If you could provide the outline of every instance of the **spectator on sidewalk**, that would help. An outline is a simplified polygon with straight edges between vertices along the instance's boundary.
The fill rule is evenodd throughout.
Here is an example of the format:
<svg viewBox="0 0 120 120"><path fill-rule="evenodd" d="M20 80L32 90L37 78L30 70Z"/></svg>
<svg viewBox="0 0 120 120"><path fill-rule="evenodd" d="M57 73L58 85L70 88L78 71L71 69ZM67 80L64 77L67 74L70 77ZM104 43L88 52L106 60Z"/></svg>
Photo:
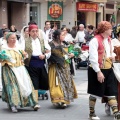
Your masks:
<svg viewBox="0 0 120 120"><path fill-rule="evenodd" d="M85 37L84 39L85 35L85 31L86 32L83 24L80 24L79 27L79 29L76 35L75 39L78 43L79 42L80 47L82 44L83 43L85 42Z"/></svg>
<svg viewBox="0 0 120 120"><path fill-rule="evenodd" d="M20 32L17 30L15 25L11 25L10 28L10 32L16 33L17 40L19 40L20 36Z"/></svg>
<svg viewBox="0 0 120 120"><path fill-rule="evenodd" d="M72 27L72 30L70 32L70 33L74 39L75 39L77 32L77 26Z"/></svg>
<svg viewBox="0 0 120 120"><path fill-rule="evenodd" d="M52 35L54 30L52 28L51 30L51 25L50 21L46 21L45 24L44 33L45 31L46 40L49 42L53 41L52 40Z"/></svg>
<svg viewBox="0 0 120 120"><path fill-rule="evenodd" d="M0 38L3 37L3 30L7 28L6 24L3 24L1 29L0 30Z"/></svg>
<svg viewBox="0 0 120 120"><path fill-rule="evenodd" d="M85 41L88 46L90 41L94 36L94 29L93 31L94 27L93 25L89 25L87 29L87 31L85 35Z"/></svg>

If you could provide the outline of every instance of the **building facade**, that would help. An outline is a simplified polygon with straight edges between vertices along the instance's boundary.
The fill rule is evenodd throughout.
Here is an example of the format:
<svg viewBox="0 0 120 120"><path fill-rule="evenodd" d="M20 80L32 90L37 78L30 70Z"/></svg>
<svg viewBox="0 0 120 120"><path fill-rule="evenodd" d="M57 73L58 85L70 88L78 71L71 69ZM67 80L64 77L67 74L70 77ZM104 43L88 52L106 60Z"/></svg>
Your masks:
<svg viewBox="0 0 120 120"><path fill-rule="evenodd" d="M52 20L51 23L55 23L59 26L57 27L60 28L63 26L66 26L71 29L72 27L80 24L81 23L85 24L83 25L91 24L95 26L96 27L98 22L105 20L109 21L111 16L113 13L117 16L116 23L119 23L120 21L120 10L118 9L117 8L119 1L118 2L114 2L114 0L57 0L57 2L58 1L63 1L63 19L61 20L56 21ZM16 26L16 27L19 31L21 30L23 26L28 25L28 22L31 21L35 21L41 29L44 29L46 19L47 21L48 19L48 1L50 0L0 0L0 16L2 16L0 20L0 26L4 23L6 23L9 28L12 24ZM51 1L56 1L54 0Z"/></svg>

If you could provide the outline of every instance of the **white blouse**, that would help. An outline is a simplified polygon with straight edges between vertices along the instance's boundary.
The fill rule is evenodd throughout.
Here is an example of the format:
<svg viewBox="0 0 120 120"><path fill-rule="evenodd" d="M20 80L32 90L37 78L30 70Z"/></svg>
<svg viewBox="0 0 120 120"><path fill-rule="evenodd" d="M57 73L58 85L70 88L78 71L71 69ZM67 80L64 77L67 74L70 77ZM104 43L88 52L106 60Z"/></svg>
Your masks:
<svg viewBox="0 0 120 120"><path fill-rule="evenodd" d="M113 46L120 46L120 41L119 40L115 38L116 39L112 39L112 41L111 39Z"/></svg>

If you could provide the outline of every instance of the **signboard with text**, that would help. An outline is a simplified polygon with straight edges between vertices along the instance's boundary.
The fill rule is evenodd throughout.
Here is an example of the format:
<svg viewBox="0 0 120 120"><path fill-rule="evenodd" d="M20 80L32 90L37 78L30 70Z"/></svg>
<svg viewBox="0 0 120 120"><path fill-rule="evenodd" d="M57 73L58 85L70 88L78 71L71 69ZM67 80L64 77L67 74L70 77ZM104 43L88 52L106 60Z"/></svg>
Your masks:
<svg viewBox="0 0 120 120"><path fill-rule="evenodd" d="M76 5L76 10L79 11L88 11L97 12L98 8L98 5L94 3L89 3L85 2L87 3L81 2L77 2Z"/></svg>
<svg viewBox="0 0 120 120"><path fill-rule="evenodd" d="M9 1L16 2L20 2L31 3L34 1L32 0L6 0Z"/></svg>
<svg viewBox="0 0 120 120"><path fill-rule="evenodd" d="M52 20L56 21L63 20L63 2L56 2L48 1L48 13L47 18L48 20Z"/></svg>

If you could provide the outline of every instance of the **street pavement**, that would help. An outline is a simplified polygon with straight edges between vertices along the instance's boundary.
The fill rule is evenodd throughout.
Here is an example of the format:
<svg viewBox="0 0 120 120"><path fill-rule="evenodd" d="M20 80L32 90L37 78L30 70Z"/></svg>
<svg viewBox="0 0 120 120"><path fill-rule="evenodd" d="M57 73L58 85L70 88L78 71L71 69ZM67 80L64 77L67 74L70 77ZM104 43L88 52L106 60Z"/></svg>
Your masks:
<svg viewBox="0 0 120 120"><path fill-rule="evenodd" d="M54 107L51 103L50 98L47 100L39 100L39 104L41 105L41 109L36 112L37 111L33 111L33 109L28 107L23 109L19 108L18 110L20 111L17 113L12 113L7 107L6 103L4 102L0 99L0 120L88 120L89 108L89 96L87 93L87 70L82 68L81 67L78 71L77 69L76 75L74 78L74 79L76 86L78 94L78 99L76 99L65 109L59 109ZM96 113L101 119L102 120L113 120L113 116L107 116L104 111L104 104L101 103L101 99L99 99L97 100L96 109Z"/></svg>

